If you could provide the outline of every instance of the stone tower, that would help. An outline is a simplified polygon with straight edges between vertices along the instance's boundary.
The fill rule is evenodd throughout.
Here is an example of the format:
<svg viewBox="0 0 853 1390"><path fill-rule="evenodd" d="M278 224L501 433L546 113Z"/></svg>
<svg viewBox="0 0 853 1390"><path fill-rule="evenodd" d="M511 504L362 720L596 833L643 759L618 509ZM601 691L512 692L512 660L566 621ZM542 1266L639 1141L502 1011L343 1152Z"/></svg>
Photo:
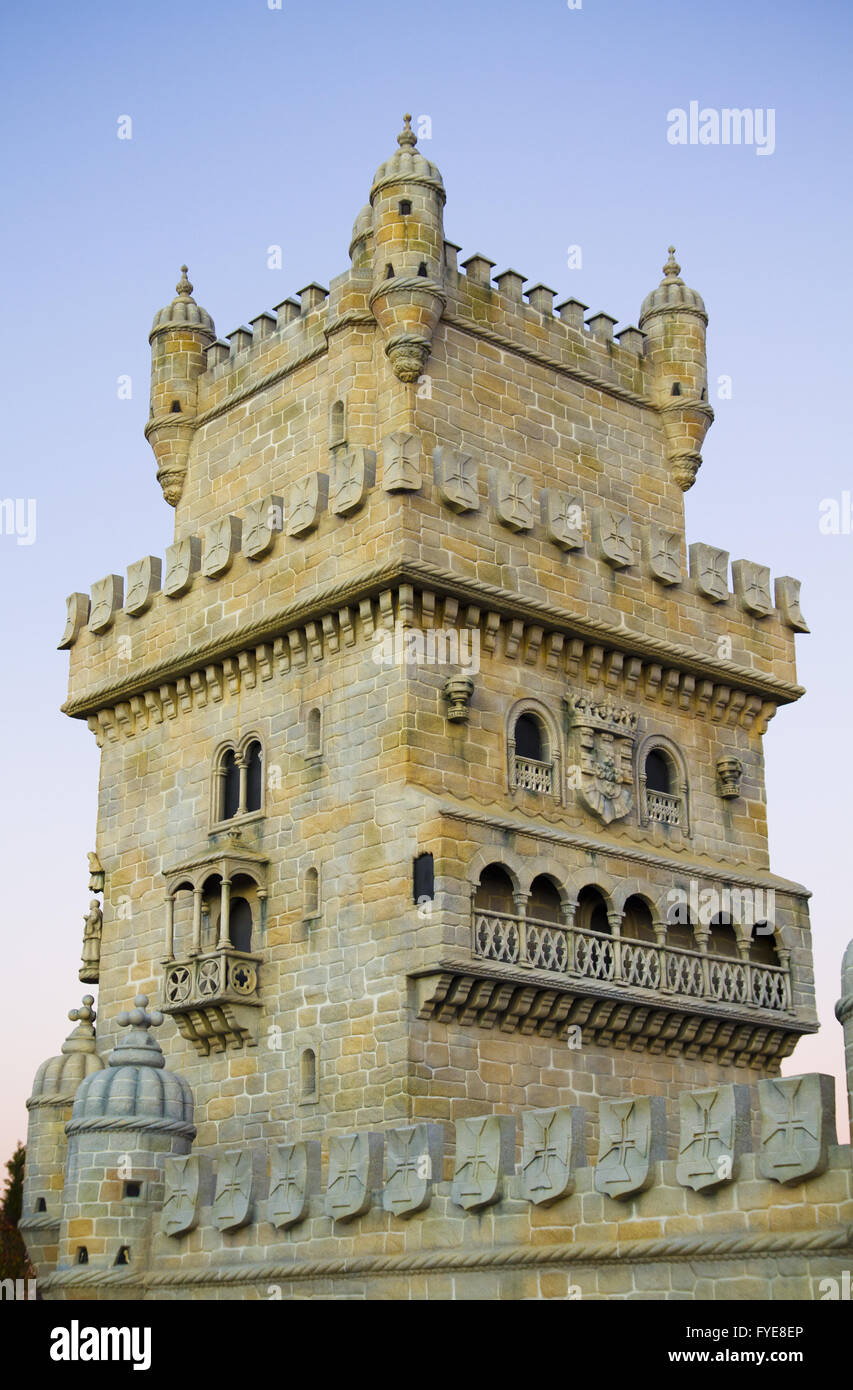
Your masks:
<svg viewBox="0 0 853 1390"><path fill-rule="evenodd" d="M351 266L325 288L314 283L220 340L182 270L177 297L153 322L150 439L176 531L163 563L149 555L68 600L69 716L87 720L102 752L96 851L105 873L99 1007L107 1043L119 1008L141 990L166 1014L161 1050L195 1097L196 1155L227 1166L250 1224L256 1169L235 1175L238 1157L265 1145L299 1145L305 1175L357 1132L369 1167L382 1132L414 1125L430 1148L430 1125L514 1112L649 1095L672 1142L685 1090L745 1083L757 1114L757 1081L774 1077L801 1035L816 1028L806 890L769 870L762 737L777 708L798 698L793 635L805 629L794 578L771 579L767 567L686 537L683 493L694 481L708 424L705 307L670 253L661 285L644 300L638 330L568 299L553 310L554 292L476 253L459 268L443 227L445 186L406 121L394 153L379 166L351 236Z"/></svg>

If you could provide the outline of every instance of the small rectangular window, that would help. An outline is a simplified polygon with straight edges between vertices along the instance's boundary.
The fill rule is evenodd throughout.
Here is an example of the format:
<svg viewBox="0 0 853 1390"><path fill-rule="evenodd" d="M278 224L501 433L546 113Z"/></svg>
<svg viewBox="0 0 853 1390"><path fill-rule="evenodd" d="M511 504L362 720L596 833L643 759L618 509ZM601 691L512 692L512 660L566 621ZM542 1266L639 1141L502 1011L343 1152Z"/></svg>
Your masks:
<svg viewBox="0 0 853 1390"><path fill-rule="evenodd" d="M419 854L413 861L413 901L418 904L425 899L433 900L435 895L434 884L434 859L432 853Z"/></svg>

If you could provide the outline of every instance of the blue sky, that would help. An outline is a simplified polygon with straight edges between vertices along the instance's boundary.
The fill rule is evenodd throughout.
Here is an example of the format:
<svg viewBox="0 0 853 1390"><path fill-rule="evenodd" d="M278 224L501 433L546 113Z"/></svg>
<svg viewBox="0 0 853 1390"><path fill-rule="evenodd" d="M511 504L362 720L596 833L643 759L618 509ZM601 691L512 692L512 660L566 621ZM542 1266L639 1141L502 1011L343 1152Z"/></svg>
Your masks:
<svg viewBox="0 0 853 1390"><path fill-rule="evenodd" d="M350 230L379 161L391 154L403 110L431 117L433 138L422 146L445 175L447 237L476 252L631 324L659 275L669 242L708 307L711 398L717 412L697 484L687 498L688 534L800 578L811 636L798 638L799 672L809 698L777 715L766 738L773 867L810 886L824 1035L797 1050L793 1070L840 1070L841 1034L832 1017L841 953L851 933L845 874L853 758L848 730L851 664L846 640L853 536L819 532L820 503L853 488L847 420L851 367L849 130L852 11L847 3L598 1L475 5L332 4L258 0L48 4L5 6L0 32L4 166L2 381L5 389L0 497L35 498L38 530L31 546L1 534L4 770L3 829L7 914L0 1158L25 1131L24 1103L35 1067L67 1034L66 1009L80 1002L77 969L96 807L97 749L85 726L60 716L68 662L55 648L64 620L64 595L170 543L172 511L163 503L143 430L147 409L150 318L171 296L181 261L223 335L314 279L324 284L346 266ZM775 152L764 158L749 147L668 144L667 112L699 104L775 111ZM731 400L713 398L717 376L732 377ZM567 246L581 245L582 269L567 269ZM267 268L267 247L282 246L282 270ZM118 376L131 376L132 399L117 399ZM119 117L131 116L132 140L117 139Z"/></svg>

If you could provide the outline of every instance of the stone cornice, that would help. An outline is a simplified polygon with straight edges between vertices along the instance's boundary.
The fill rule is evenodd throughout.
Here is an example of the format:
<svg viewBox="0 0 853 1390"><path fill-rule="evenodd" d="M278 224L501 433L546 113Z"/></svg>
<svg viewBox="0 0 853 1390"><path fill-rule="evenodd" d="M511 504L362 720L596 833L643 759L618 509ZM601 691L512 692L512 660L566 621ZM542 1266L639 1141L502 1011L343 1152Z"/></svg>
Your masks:
<svg viewBox="0 0 853 1390"><path fill-rule="evenodd" d="M210 664L237 656L242 651L277 637L307 622L319 623L345 605L371 598L403 582L493 612L504 618L600 644L624 654L659 663L673 670L731 686L775 704L792 702L804 694L802 687L769 675L759 675L729 660L710 661L685 647L574 613L559 606L527 599L502 588L471 578L467 579L419 561L397 559L377 568L359 571L340 584L320 588L290 604L283 605L225 637L197 645L120 680L106 682L63 703L62 710L73 717L86 718L111 705L184 677Z"/></svg>
<svg viewBox="0 0 853 1390"><path fill-rule="evenodd" d="M808 901L812 893L802 885L760 870L748 875L742 871L716 868L688 858L678 859L655 854L626 844L616 844L598 837L574 833L566 829L522 822L506 816L493 815L481 810L470 810L462 806L439 802L437 809L439 815L469 823L479 824L490 829L526 836L553 844L561 844L599 855L642 863L665 871L702 878L729 885L768 888Z"/></svg>
<svg viewBox="0 0 853 1390"><path fill-rule="evenodd" d="M174 1287L232 1286L278 1282L301 1282L338 1276L392 1276L433 1272L512 1268L554 1268L690 1261L732 1261L741 1266L746 1259L853 1252L853 1225L847 1224L817 1230L774 1233L719 1232L710 1234L612 1241L583 1240L537 1246L525 1244L469 1250L437 1249L397 1254L378 1253L309 1259L254 1261L241 1258L240 1264L152 1271L71 1268L53 1273L39 1283L43 1291L73 1288L136 1289L150 1290Z"/></svg>
<svg viewBox="0 0 853 1390"><path fill-rule="evenodd" d="M193 1124L182 1121L152 1118L132 1116L97 1116L68 1121L66 1128L66 1135L85 1133L122 1133L126 1132L171 1135L193 1140L197 1132Z"/></svg>

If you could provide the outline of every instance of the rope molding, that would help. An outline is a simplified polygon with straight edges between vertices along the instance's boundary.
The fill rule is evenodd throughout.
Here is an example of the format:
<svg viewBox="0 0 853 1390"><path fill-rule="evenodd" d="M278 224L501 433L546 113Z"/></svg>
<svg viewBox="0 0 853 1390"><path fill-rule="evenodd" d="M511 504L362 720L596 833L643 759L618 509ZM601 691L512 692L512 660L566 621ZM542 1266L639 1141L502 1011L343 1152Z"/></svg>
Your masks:
<svg viewBox="0 0 853 1390"><path fill-rule="evenodd" d="M168 1134L186 1138L190 1140L194 1139L197 1132L195 1126L184 1121L157 1119L132 1116L97 1116L69 1121L65 1128L67 1136L83 1133L126 1132Z"/></svg>
<svg viewBox="0 0 853 1390"><path fill-rule="evenodd" d="M561 827L555 816L555 828L531 828L531 822L517 822L506 816L490 815L484 811L470 811L461 806L445 803L439 807L439 814L454 819L481 824L490 829L496 829L553 843L560 843L599 855L636 861L657 868L714 880L727 884L738 884L748 887L763 886L807 901L813 894L803 886L768 873L757 872L749 876L734 870L721 871L718 867L706 866L690 859L674 859L655 855L621 842L617 844L574 833Z"/></svg>
<svg viewBox="0 0 853 1390"><path fill-rule="evenodd" d="M366 597L375 598L382 590L407 581L436 593L436 597L452 596L463 602L498 612L500 616L543 625L549 630L604 644L625 654L663 662L670 667L717 682L728 676L746 693L760 694L779 703L791 703L804 693L804 688L770 675L761 676L734 662L720 659L714 664L683 646L639 633L626 627L614 628L601 620L580 616L560 607L521 598L507 590L476 579L463 580L454 573L419 562L400 558L378 568L359 572L341 583L315 591L308 597L282 607L227 637L200 644L179 656L167 658L148 667L131 680L108 682L64 703L60 709L69 716L83 718L113 704L191 674L195 670L236 655L241 651L285 634L290 629L335 613L339 607Z"/></svg>
<svg viewBox="0 0 853 1390"><path fill-rule="evenodd" d="M241 1263L233 1267L136 1273L110 1270L56 1271L40 1283L43 1289L99 1286L147 1289L248 1284L272 1281L297 1282L341 1276L371 1275L375 1276L493 1269L653 1263L716 1260L740 1261L745 1258L853 1252L853 1225L844 1225L823 1231L809 1232L704 1235L611 1242L578 1242L547 1246L468 1251L439 1250L397 1255L369 1254L309 1261Z"/></svg>

